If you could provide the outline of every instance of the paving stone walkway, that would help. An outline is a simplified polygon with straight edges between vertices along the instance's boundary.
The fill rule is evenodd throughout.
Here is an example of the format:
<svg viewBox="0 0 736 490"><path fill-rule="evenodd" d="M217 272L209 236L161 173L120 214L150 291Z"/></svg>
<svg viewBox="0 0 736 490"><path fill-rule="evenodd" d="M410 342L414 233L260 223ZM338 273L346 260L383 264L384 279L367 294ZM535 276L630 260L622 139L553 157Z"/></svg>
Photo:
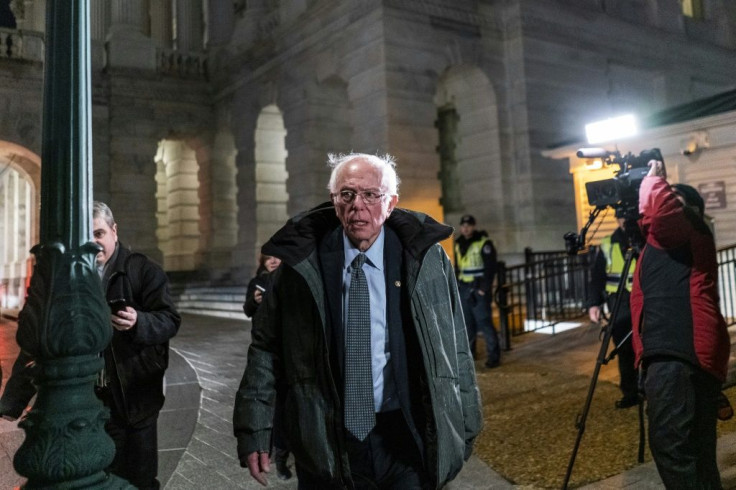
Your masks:
<svg viewBox="0 0 736 490"><path fill-rule="evenodd" d="M250 338L249 321L184 314L180 333L171 341L172 353L167 379L167 402L161 414L159 426L160 468L159 474L165 490L182 490L207 488L218 489L262 489L238 463L231 422L234 398L245 364ZM598 347L594 341L589 347L571 351L559 345L570 344L564 333L538 341L528 341L513 350L513 356L536 356L542 350L559 349L560 353L570 351L570 359L559 361L575 369L585 363L587 370L594 362ZM456 480L447 486L447 490L498 489L523 488L505 480L480 460L473 456ZM0 490L14 488L24 481L12 469L12 455L23 439L23 433L15 423L0 420ZM584 489L646 488L664 488L651 462L589 486ZM725 488L736 489L736 433L719 439L719 460ZM15 343L15 322L0 318L0 358L4 376L8 376L17 351ZM274 476L269 479L269 488L297 489L296 479L281 481Z"/></svg>

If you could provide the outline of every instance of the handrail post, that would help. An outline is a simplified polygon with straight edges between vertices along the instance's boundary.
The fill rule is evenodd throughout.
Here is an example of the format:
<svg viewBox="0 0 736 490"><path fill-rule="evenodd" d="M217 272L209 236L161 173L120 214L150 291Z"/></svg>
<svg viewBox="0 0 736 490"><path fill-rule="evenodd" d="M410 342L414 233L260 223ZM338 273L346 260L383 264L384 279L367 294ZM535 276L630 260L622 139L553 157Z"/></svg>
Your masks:
<svg viewBox="0 0 736 490"><path fill-rule="evenodd" d="M506 266L504 261L498 261L497 278L498 283L495 300L499 311L499 322L503 340L503 349L507 351L511 349L511 341L510 343L511 333L509 327L509 312L510 308L508 304L508 293L509 287L507 283L507 279Z"/></svg>

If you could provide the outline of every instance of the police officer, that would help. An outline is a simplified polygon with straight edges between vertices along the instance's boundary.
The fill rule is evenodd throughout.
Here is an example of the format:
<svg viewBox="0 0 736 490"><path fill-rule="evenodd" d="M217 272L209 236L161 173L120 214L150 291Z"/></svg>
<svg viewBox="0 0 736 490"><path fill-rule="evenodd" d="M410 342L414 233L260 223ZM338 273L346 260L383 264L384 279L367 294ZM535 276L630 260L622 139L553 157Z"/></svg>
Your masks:
<svg viewBox="0 0 736 490"><path fill-rule="evenodd" d="M498 366L500 361L500 348L497 333L493 323L491 306L492 296L492 287L497 266L497 255L493 243L488 237L487 232L475 230L476 222L472 215L463 215L460 221L460 234L455 239L455 267L462 306L465 318L471 353L475 356L475 348L477 333L481 332L485 340L487 357L485 364L486 368L494 368Z"/></svg>
<svg viewBox="0 0 736 490"><path fill-rule="evenodd" d="M609 312L613 312L613 307L616 301L619 282L623 272L628 241L625 232L625 222L622 209L616 209L618 227L613 233L602 240L593 262L586 303L590 320L595 323L600 323L603 303L607 303ZM620 378L620 387L623 397L615 402L616 408L625 409L638 404L638 373L635 367L635 359L631 339L626 337L631 331L632 325L630 307L630 295L636 263L636 259L632 259L624 289L621 293L619 310L616 318L611 318L612 325L611 330L612 339L618 347L617 355Z"/></svg>

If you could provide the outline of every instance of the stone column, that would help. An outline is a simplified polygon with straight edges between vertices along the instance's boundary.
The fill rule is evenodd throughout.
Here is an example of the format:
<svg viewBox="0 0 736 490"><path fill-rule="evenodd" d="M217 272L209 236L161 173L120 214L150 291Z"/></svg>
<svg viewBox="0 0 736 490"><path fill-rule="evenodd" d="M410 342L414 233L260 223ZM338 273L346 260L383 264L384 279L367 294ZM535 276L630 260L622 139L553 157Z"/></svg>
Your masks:
<svg viewBox="0 0 736 490"><path fill-rule="evenodd" d="M203 17L202 4L201 0L175 0L175 23L176 27L174 35L175 39L175 48L181 52L197 52L202 50L203 46Z"/></svg>
<svg viewBox="0 0 736 490"><path fill-rule="evenodd" d="M111 0L110 5L111 23L107 40L108 60L108 66L114 67L137 68L151 70L156 69L156 50L153 41L144 34L148 30L142 23L145 2L141 0Z"/></svg>
<svg viewBox="0 0 736 490"><path fill-rule="evenodd" d="M105 59L105 42L109 25L110 11L109 1L92 1L90 4L90 38L91 60L92 68L96 71L100 70L104 67Z"/></svg>
<svg viewBox="0 0 736 490"><path fill-rule="evenodd" d="M257 121L257 128L255 137L256 181L257 220L256 235L256 245L258 249L288 220L288 214L286 209L289 198L286 188L288 176L285 166L287 154L285 147L286 132L282 115L276 106L272 104L262 110Z"/></svg>
<svg viewBox="0 0 736 490"><path fill-rule="evenodd" d="M93 41L103 41L106 39L109 21L110 11L110 6L108 2L92 2L90 5L90 39Z"/></svg>
<svg viewBox="0 0 736 490"><path fill-rule="evenodd" d="M172 4L171 0L150 0L150 16L151 26L150 24L151 37L158 47L171 50L173 37L172 30Z"/></svg>
<svg viewBox="0 0 736 490"><path fill-rule="evenodd" d="M167 253L164 257L164 265L167 270L195 270L195 255L198 250L200 232L199 228L198 167L194 152L184 141L165 141L162 160L164 167L166 187L167 233L169 242L176 245L168 247Z"/></svg>
<svg viewBox="0 0 736 490"><path fill-rule="evenodd" d="M229 128L222 126L218 130L215 136L209 166L209 188L207 194L210 203L202 202L211 209L209 229L211 237L204 249L206 263L209 268L216 269L226 269L231 266L231 252L237 243L238 229L238 208L237 204L238 192L236 185L237 176L236 161L237 153L233 136Z"/></svg>
<svg viewBox="0 0 736 490"><path fill-rule="evenodd" d="M207 0L208 10L207 20L205 28L207 35L207 47L210 48L227 44L232 36L235 23L235 19L233 2L223 2L219 0Z"/></svg>
<svg viewBox="0 0 736 490"><path fill-rule="evenodd" d="M44 28L45 10L46 0L26 0L23 2L24 8L24 16L23 23L18 25L18 28L31 31L43 32Z"/></svg>

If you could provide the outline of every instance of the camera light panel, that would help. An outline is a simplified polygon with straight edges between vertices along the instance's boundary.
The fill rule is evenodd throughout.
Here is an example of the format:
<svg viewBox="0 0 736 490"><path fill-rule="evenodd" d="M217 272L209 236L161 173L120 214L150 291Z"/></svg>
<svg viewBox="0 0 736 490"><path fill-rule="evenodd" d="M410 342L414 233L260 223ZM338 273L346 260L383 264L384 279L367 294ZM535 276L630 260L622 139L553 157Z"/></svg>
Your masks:
<svg viewBox="0 0 736 490"><path fill-rule="evenodd" d="M588 124L585 126L586 136L589 143L592 144L616 140L636 135L638 130L636 118L633 114L629 114Z"/></svg>

